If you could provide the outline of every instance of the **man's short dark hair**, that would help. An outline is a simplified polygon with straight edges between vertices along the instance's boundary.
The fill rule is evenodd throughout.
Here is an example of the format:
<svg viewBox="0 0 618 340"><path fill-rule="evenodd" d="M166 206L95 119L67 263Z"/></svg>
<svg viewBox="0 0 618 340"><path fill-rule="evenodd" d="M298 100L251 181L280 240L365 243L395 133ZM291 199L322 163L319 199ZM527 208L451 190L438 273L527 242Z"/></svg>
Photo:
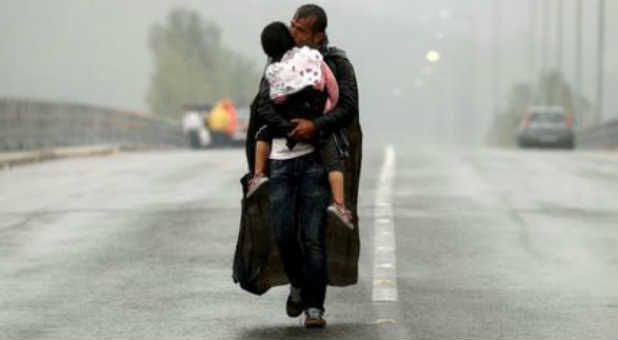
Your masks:
<svg viewBox="0 0 618 340"><path fill-rule="evenodd" d="M326 12L320 6L313 4L305 4L298 8L294 16L297 18L315 18L313 26L313 33L325 33L327 26L328 22Z"/></svg>
<svg viewBox="0 0 618 340"><path fill-rule="evenodd" d="M272 22L264 28L261 34L261 42L264 52L275 61L279 61L286 52L295 46L295 42L287 26L281 22Z"/></svg>

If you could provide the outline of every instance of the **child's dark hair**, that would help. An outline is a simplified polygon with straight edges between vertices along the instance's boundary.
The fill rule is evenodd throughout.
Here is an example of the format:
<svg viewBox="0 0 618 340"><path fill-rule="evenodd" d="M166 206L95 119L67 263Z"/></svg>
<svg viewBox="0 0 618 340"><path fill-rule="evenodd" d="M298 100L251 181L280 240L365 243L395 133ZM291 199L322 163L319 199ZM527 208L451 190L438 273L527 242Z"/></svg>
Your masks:
<svg viewBox="0 0 618 340"><path fill-rule="evenodd" d="M279 61L286 52L295 46L294 40L286 25L281 22L272 22L264 28L261 34L261 41L262 47L266 55L267 55L275 61Z"/></svg>

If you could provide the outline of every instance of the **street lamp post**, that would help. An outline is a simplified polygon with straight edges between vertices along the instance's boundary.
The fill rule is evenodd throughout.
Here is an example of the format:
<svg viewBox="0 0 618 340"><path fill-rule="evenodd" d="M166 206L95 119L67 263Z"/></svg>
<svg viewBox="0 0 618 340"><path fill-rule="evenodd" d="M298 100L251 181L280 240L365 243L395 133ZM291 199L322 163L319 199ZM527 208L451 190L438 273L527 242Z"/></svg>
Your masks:
<svg viewBox="0 0 618 340"><path fill-rule="evenodd" d="M575 62L576 66L575 75L575 112L574 112L576 124L581 125L581 120L582 118L580 110L581 110L581 105L580 98L582 91L582 22L582 0L577 0L576 7L576 35L575 54L576 58Z"/></svg>
<svg viewBox="0 0 618 340"><path fill-rule="evenodd" d="M535 82L536 75L535 54L537 49L535 48L536 42L536 0L529 0L528 3L529 17L528 15L529 25L529 44L528 48L529 58L529 70L530 74L529 81L532 87Z"/></svg>
<svg viewBox="0 0 618 340"><path fill-rule="evenodd" d="M598 13L598 37L597 72L597 93L596 100L597 108L595 116L595 123L599 124L602 119L604 95L604 83L603 79L604 67L604 58L605 44L604 40L605 32L605 0L599 0Z"/></svg>
<svg viewBox="0 0 618 340"><path fill-rule="evenodd" d="M562 72L563 68L563 13L564 9L563 2L565 0L558 0L557 13L557 52L556 59L558 71Z"/></svg>
<svg viewBox="0 0 618 340"><path fill-rule="evenodd" d="M501 51L500 46L500 27L501 5L501 0L492 0L493 30L493 66L492 89L492 99L493 109L492 115L499 115L499 102L498 104L500 93L500 55Z"/></svg>
<svg viewBox="0 0 618 340"><path fill-rule="evenodd" d="M544 77L547 70L547 60L548 50L547 46L549 41L549 0L542 0L542 25L543 29L542 36L542 43L541 47L542 55L542 59L541 76ZM547 101L546 94L543 99Z"/></svg>

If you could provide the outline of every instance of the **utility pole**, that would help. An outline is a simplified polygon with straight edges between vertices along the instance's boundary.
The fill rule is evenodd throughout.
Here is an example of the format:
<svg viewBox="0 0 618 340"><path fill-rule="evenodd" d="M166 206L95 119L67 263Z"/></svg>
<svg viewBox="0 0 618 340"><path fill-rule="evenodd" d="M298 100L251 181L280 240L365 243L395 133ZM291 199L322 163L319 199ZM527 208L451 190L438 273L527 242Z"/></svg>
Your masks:
<svg viewBox="0 0 618 340"><path fill-rule="evenodd" d="M542 0L542 25L543 29L542 38L542 44L541 48L542 54L541 83L543 85L546 76L548 65L548 60L549 26L549 0ZM542 95L543 105L547 104L548 96L547 89L541 87Z"/></svg>
<svg viewBox="0 0 618 340"><path fill-rule="evenodd" d="M595 118L595 123L598 124L602 119L603 110L604 90L604 78L604 59L605 45L604 41L605 31L605 0L599 0L598 13L598 37L597 72L597 96L596 100L597 108Z"/></svg>
<svg viewBox="0 0 618 340"><path fill-rule="evenodd" d="M557 59L556 57L557 67L561 74L563 70L563 7L563 0L558 0L557 13Z"/></svg>
<svg viewBox="0 0 618 340"><path fill-rule="evenodd" d="M529 14L528 18L529 24L529 44L528 48L529 58L529 70L530 74L529 77L529 82L532 87L534 87L535 80L536 76L535 53L537 49L536 46L536 0L528 0L528 6Z"/></svg>
<svg viewBox="0 0 618 340"><path fill-rule="evenodd" d="M501 51L500 44L500 22L501 4L501 0L492 0L492 13L493 19L492 23L493 43L493 67L492 90L492 96L493 110L492 115L497 116L499 113L500 82L500 55Z"/></svg>
<svg viewBox="0 0 618 340"><path fill-rule="evenodd" d="M575 62L576 66L575 75L575 111L574 113L575 123L579 125L579 126L583 126L582 105L581 101L582 91L582 53L583 55L582 46L582 0L577 0L576 7L576 35L575 54L576 58Z"/></svg>

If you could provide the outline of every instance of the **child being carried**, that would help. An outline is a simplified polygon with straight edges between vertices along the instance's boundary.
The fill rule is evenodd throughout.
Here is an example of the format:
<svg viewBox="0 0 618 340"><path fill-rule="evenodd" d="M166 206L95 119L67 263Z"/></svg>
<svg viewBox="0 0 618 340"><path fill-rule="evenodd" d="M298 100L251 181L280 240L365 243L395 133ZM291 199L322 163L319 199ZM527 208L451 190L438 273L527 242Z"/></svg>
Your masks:
<svg viewBox="0 0 618 340"><path fill-rule="evenodd" d="M306 47L295 47L294 40L285 24L277 21L266 26L263 31L261 37L262 46L264 51L272 61L266 68L265 77L270 86L270 97L277 107L288 106L283 112L292 112L298 116L285 116L286 119L296 118L315 119L316 115L327 114L337 105L339 94L337 81L319 51ZM345 207L344 196L344 189L343 160L338 149L336 138L332 134L318 138L315 145L327 170L333 201L328 208L328 212L335 215L349 228L353 229L353 218L351 212ZM247 197L253 195L268 179L265 174L265 166L271 152L271 143L273 149L280 150L286 147L288 151L295 151L298 142L283 136L273 136L267 125L261 128L256 137L255 164L253 177L249 182Z"/></svg>

